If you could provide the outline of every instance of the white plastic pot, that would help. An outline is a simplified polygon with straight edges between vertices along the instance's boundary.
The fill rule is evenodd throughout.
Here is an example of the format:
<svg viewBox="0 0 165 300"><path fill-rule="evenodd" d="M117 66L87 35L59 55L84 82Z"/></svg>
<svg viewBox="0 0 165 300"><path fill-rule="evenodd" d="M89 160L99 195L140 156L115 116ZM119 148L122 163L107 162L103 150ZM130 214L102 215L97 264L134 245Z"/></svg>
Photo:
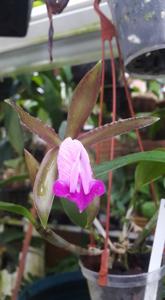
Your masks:
<svg viewBox="0 0 165 300"><path fill-rule="evenodd" d="M82 273L87 280L88 285L91 299L92 300L144 300L145 291L152 287L150 291L153 291L153 286L154 284L156 289L158 287L157 297L154 300L161 300L161 294L162 290L161 288L162 284L162 280L165 275L165 265L156 271L149 273L145 273L134 275L108 275L108 282L106 287L100 287L97 283L98 277L98 273L90 270L85 267L81 261L80 265ZM152 296L152 292L149 299L153 300L153 294Z"/></svg>

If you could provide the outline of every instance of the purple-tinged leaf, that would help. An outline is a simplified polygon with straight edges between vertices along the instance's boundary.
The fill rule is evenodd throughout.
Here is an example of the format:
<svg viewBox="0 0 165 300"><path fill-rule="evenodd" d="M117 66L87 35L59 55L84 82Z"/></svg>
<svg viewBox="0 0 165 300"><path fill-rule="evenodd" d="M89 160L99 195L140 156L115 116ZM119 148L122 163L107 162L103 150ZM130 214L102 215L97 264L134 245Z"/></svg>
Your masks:
<svg viewBox="0 0 165 300"><path fill-rule="evenodd" d="M112 138L112 137L126 133L132 130L142 128L150 125L159 120L159 118L150 116L145 116L141 117L138 117L120 120L113 123L110 123L90 131L86 134L82 134L79 138L80 141L86 146L102 142L104 140Z"/></svg>
<svg viewBox="0 0 165 300"><path fill-rule="evenodd" d="M33 156L30 152L25 149L24 148L25 160L28 172L32 186L33 186L33 185L35 181L36 175L38 171L39 167L39 163L38 162Z"/></svg>
<svg viewBox="0 0 165 300"><path fill-rule="evenodd" d="M101 72L102 67L101 62L99 62L85 75L78 85L74 92L71 104L68 113L67 125L66 134L67 138L69 136L72 138L76 138L78 135L85 122L91 113L94 106L97 100L100 88Z"/></svg>
<svg viewBox="0 0 165 300"><path fill-rule="evenodd" d="M46 5L49 7L50 7L52 14L60 14L64 9L67 5L69 1L70 0L45 0Z"/></svg>
<svg viewBox="0 0 165 300"><path fill-rule="evenodd" d="M52 207L53 201L54 196L52 190L53 184L56 178L57 168L57 150L53 148L46 153L46 154L41 164L35 180L33 192L34 196L34 203L39 217L41 221L42 227L46 228L48 220L49 215Z"/></svg>
<svg viewBox="0 0 165 300"><path fill-rule="evenodd" d="M50 127L41 122L40 120L30 115L26 112L12 100L6 100L5 102L12 106L16 112L17 112L21 122L27 129L33 133L37 134L39 137L49 144L49 146L53 147L58 146L60 145L61 141L60 139L54 130Z"/></svg>

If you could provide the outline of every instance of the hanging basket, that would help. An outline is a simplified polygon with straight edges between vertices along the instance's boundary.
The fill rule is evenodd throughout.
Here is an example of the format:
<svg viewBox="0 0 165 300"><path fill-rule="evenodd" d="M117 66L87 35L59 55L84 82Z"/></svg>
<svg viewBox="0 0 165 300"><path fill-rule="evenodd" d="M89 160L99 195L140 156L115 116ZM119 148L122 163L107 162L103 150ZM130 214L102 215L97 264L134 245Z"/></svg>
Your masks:
<svg viewBox="0 0 165 300"><path fill-rule="evenodd" d="M165 75L165 0L123 0L125 1L117 0L108 0L109 2L113 20L116 26L117 31L126 69L130 73L137 76L141 75L145 78L150 78Z"/></svg>
<svg viewBox="0 0 165 300"><path fill-rule="evenodd" d="M144 300L145 291L151 287L151 294L149 299L153 299L152 296L153 287L158 288L157 296L154 300L161 300L162 291L161 287L163 278L165 275L165 265L156 271L149 273L142 273L134 275L108 275L108 282L106 287L100 287L97 282L98 280L98 273L91 270L84 266L81 260L80 264L81 270L83 275L87 280L91 300L105 300L109 299L118 300Z"/></svg>

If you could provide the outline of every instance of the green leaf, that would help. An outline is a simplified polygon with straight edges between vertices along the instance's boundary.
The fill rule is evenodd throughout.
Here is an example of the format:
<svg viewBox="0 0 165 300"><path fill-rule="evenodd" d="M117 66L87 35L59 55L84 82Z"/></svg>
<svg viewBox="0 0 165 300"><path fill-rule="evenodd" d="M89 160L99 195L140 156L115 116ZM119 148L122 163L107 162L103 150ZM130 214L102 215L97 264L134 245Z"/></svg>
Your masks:
<svg viewBox="0 0 165 300"><path fill-rule="evenodd" d="M100 198L98 197L96 197L89 206L88 206L86 210L87 216L87 224L86 226L87 228L90 227L93 222L99 211L100 205Z"/></svg>
<svg viewBox="0 0 165 300"><path fill-rule="evenodd" d="M61 108L62 101L61 96L61 89L60 82L58 82L54 77L54 80L51 79L47 76L42 74L42 78L44 79L44 105L46 109L46 110L49 114L53 126L56 130L57 131L64 117L64 114Z"/></svg>
<svg viewBox="0 0 165 300"><path fill-rule="evenodd" d="M30 179L32 185L34 184L37 173L39 168L39 164L37 160L34 158L32 154L25 149L24 148L25 160L27 167Z"/></svg>
<svg viewBox="0 0 165 300"><path fill-rule="evenodd" d="M24 141L22 128L21 128L18 116L16 112L10 107L8 105L4 104L5 112L5 125L7 132L9 140L11 144L15 150L19 155L22 155L24 146Z"/></svg>
<svg viewBox="0 0 165 300"><path fill-rule="evenodd" d="M0 168L2 168L4 164L4 161L10 159L14 154L13 148L9 142L6 138L4 138L0 140Z"/></svg>
<svg viewBox="0 0 165 300"><path fill-rule="evenodd" d="M4 187L12 183L17 182L24 182L26 178L27 180L28 176L27 174L23 174L18 176L13 176L9 178L4 180L0 180L0 188Z"/></svg>
<svg viewBox="0 0 165 300"><path fill-rule="evenodd" d="M141 205L141 213L143 217L150 219L153 217L157 210L157 208L154 202L152 201L148 201L144 203Z"/></svg>
<svg viewBox="0 0 165 300"><path fill-rule="evenodd" d="M99 209L100 200L97 196L94 200L83 213L80 213L78 209L75 204L71 202L66 199L61 199L61 202L64 210L67 215L72 222L78 226L82 227L83 228L88 228L93 222L93 221L98 213Z"/></svg>
<svg viewBox="0 0 165 300"><path fill-rule="evenodd" d="M23 157L16 157L18 158L11 159L4 161L4 166L10 168L17 169L19 166L20 165L23 163Z"/></svg>
<svg viewBox="0 0 165 300"><path fill-rule="evenodd" d="M94 172L97 178L100 178L105 175L108 174L109 171L117 169L128 165L133 163L137 163L141 161L159 162L164 164L165 162L165 155L164 151L160 151L154 150L152 151L140 152L131 154L121 157L115 159L111 161L107 161L98 165L97 164L94 168Z"/></svg>
<svg viewBox="0 0 165 300"><path fill-rule="evenodd" d="M75 204L71 202L66 199L62 198L64 199L61 199L61 202L65 212L71 221L75 224L83 228L86 227L87 223L87 214L85 210L83 213L81 213L79 212Z"/></svg>
<svg viewBox="0 0 165 300"><path fill-rule="evenodd" d="M43 5L44 4L43 1L39 0L35 0L37 1L33 1L33 7L37 7Z"/></svg>
<svg viewBox="0 0 165 300"><path fill-rule="evenodd" d="M49 215L52 207L54 195L53 196L52 187L54 182L56 178L57 166L56 159L57 161L57 153L56 149L53 148L48 151L43 159L38 172L35 180L33 192L34 196L34 202L40 219L43 227L46 228L48 220Z"/></svg>
<svg viewBox="0 0 165 300"><path fill-rule="evenodd" d="M39 87L41 87L43 85L43 81L41 73L36 74L38 75L33 75L31 78L32 82L33 82Z"/></svg>
<svg viewBox="0 0 165 300"><path fill-rule="evenodd" d="M11 203L5 202L0 201L0 210L6 211L9 212L17 213L17 214L21 215L26 218L34 225L35 225L35 220L32 214L24 207L23 206Z"/></svg>
<svg viewBox="0 0 165 300"><path fill-rule="evenodd" d="M37 134L38 136L46 142L52 147L59 146L61 142L60 138L58 136L53 129L43 123L38 119L34 117L33 117L23 110L20 106L16 105L14 101L8 100L6 100L6 104L7 103L13 107L18 114L22 123L27 129L33 133ZM13 127L13 122L12 125Z"/></svg>
<svg viewBox="0 0 165 300"><path fill-rule="evenodd" d="M159 118L151 116L145 116L141 117L138 117L120 120L113 123L110 123L90 131L87 133L82 135L79 139L85 146L87 146L101 142L104 140L109 139L115 136L126 133L130 131L138 128L142 128L150 125L155 122L159 120Z"/></svg>
<svg viewBox="0 0 165 300"><path fill-rule="evenodd" d="M80 82L75 90L73 95L71 104L68 113L67 125L66 136L70 136L72 138L76 138L78 135L85 122L91 113L94 106L97 100L100 88L101 72L101 62L99 62L95 67L90 70Z"/></svg>
<svg viewBox="0 0 165 300"><path fill-rule="evenodd" d="M148 87L149 91L154 92L152 93L156 94L157 97L160 97L161 85L161 83L156 81L157 80L152 80L148 82Z"/></svg>
<svg viewBox="0 0 165 300"><path fill-rule="evenodd" d="M164 163L156 162L150 162L144 161L140 163L139 163L137 167L136 166L135 177L135 186L137 190L141 189L144 185L151 183L151 182L156 180L165 174L165 161Z"/></svg>

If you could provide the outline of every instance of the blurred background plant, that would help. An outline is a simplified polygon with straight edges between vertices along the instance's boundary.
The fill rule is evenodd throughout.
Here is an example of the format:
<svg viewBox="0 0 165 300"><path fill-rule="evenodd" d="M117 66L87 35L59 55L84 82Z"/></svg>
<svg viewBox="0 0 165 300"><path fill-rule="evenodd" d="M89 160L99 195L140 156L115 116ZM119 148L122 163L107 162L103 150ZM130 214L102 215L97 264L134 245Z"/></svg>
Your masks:
<svg viewBox="0 0 165 300"><path fill-rule="evenodd" d="M65 67L54 72L50 71L42 72L38 73L26 74L12 78L5 78L0 84L0 163L0 201L2 201L24 205L26 207L31 208L30 194L31 190L26 167L23 150L25 146L41 161L46 150L46 144L41 140L27 131L22 130L17 114L8 106L2 101L9 97L13 99L28 112L53 127L58 131L62 122L66 119L67 109L71 97L74 84L70 67ZM0 271L1 276L0 283L0 287L0 298L4 292L3 283L6 279L9 284L5 293L11 293L11 283L13 280L18 262L19 254L21 250L24 237L24 221L21 217L18 221L17 215L0 211L1 220L0 224L1 228L0 239L0 262L1 260ZM23 284L28 283L33 279L37 279L37 276L29 275L29 278L25 277ZM56 212L60 215L60 210L56 207ZM42 276L43 272L39 275Z"/></svg>
<svg viewBox="0 0 165 300"><path fill-rule="evenodd" d="M37 7L43 5L44 3L44 1L42 0L34 0L33 3L33 7Z"/></svg>
<svg viewBox="0 0 165 300"><path fill-rule="evenodd" d="M61 123L66 119L67 109L72 93L72 89L74 85L72 79L72 74L70 68L67 67L56 71L56 74L50 71L23 75L13 79L6 79L0 84L7 90L1 94L0 111L0 119L1 123L0 132L1 137L0 148L1 154L0 161L1 179L7 179L10 177L20 175L25 175L26 171L26 168L24 164L23 151L25 145L34 152L38 150L38 154L40 161L43 155L44 147L43 142L32 137L27 131L23 132L20 126L17 114L7 105L3 101L6 97L11 97L28 112L34 116L39 118L54 128L58 132Z"/></svg>

